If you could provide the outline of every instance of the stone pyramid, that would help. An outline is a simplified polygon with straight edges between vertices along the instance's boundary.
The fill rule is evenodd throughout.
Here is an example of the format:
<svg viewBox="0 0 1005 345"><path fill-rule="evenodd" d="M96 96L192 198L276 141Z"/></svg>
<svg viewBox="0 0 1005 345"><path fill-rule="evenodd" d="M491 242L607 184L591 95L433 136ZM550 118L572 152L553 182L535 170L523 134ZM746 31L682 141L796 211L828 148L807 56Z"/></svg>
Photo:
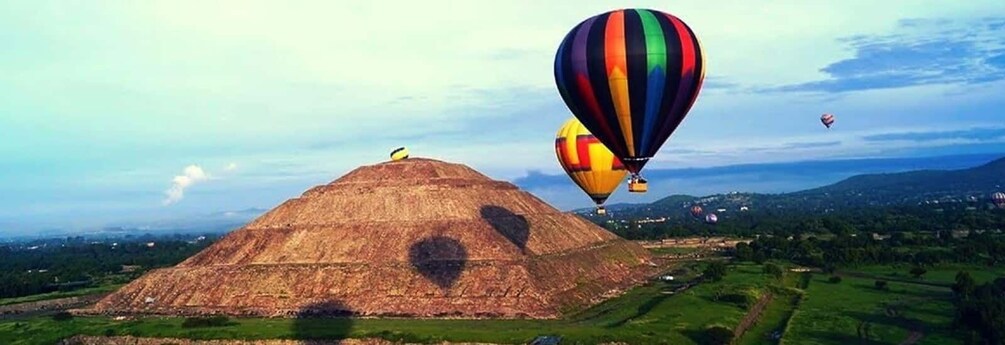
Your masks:
<svg viewBox="0 0 1005 345"><path fill-rule="evenodd" d="M640 282L655 272L648 253L636 243L627 241L575 215L563 213L510 183L493 180L466 166L418 157L357 168L331 183L311 188L299 197L290 199L175 267L154 270L98 302L89 312L104 314L129 314L294 316L308 314L420 317L554 318L567 311L583 308Z"/></svg>

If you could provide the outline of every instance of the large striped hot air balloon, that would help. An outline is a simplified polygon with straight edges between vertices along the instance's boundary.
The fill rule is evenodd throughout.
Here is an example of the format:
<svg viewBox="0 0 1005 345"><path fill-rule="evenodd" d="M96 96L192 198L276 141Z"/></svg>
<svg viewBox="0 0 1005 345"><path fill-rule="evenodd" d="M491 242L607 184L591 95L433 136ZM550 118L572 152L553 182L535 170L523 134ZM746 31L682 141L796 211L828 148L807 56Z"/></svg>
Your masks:
<svg viewBox="0 0 1005 345"><path fill-rule="evenodd" d="M603 204L624 179L627 173L625 168L609 149L605 146L593 135L575 118L571 118L563 124L556 135L555 146L557 158L560 164L574 182L597 204L598 214L606 214Z"/></svg>
<svg viewBox="0 0 1005 345"><path fill-rule="evenodd" d="M1001 208L1005 208L1005 193L999 192L995 192L997 193L992 194L992 201L997 207Z"/></svg>
<svg viewBox="0 0 1005 345"><path fill-rule="evenodd" d="M559 46L555 59L554 70L557 87L566 104L576 117L623 162L632 175L629 191L645 192L645 182L638 174L678 127L695 102L702 85L705 68L704 55L696 34L679 18L663 12L646 9L624 9L604 13L585 20L570 31Z"/></svg>
<svg viewBox="0 0 1005 345"><path fill-rule="evenodd" d="M821 123L827 127L829 129L831 126L835 121L835 119L834 115L830 114L823 114L820 119Z"/></svg>

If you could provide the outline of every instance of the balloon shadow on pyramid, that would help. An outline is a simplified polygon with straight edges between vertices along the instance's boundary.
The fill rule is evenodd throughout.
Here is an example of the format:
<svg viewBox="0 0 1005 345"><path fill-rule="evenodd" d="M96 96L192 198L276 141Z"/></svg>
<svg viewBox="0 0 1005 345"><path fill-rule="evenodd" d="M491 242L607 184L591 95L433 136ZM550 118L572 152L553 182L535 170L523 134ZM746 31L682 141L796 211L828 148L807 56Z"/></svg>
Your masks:
<svg viewBox="0 0 1005 345"><path fill-rule="evenodd" d="M529 223L525 217L514 213L508 209L503 207L492 205L480 207L481 217L487 222L499 233L519 248L521 252L526 254L526 247L530 233L530 228Z"/></svg>
<svg viewBox="0 0 1005 345"><path fill-rule="evenodd" d="M457 240L451 237L436 235L421 240L413 244L409 250L409 262L421 275L445 292L455 284L466 266L468 259L467 249Z"/></svg>

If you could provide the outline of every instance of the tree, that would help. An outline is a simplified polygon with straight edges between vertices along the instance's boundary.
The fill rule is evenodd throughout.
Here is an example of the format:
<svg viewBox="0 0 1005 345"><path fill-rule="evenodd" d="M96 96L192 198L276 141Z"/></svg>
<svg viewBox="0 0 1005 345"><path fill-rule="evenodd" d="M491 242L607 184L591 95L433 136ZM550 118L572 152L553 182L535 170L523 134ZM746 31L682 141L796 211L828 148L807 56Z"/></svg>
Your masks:
<svg viewBox="0 0 1005 345"><path fill-rule="evenodd" d="M716 261L711 263L707 266L703 272L703 276L710 281L714 281L713 282L721 280L726 274L726 265L720 261Z"/></svg>
<svg viewBox="0 0 1005 345"><path fill-rule="evenodd" d="M956 275L955 279L955 283L952 287L953 291L957 294L965 297L971 295L974 290L976 286L976 282L968 272L964 271L959 271Z"/></svg>
<svg viewBox="0 0 1005 345"><path fill-rule="evenodd" d="M927 270L919 266L916 266L911 269L909 273L917 278L919 278L927 272Z"/></svg>
<svg viewBox="0 0 1005 345"><path fill-rule="evenodd" d="M954 321L954 325L964 327L972 331L971 336L973 343L986 344L1005 344L1005 292L1002 288L1004 284L993 282L974 287L971 295L967 298L956 301L957 310Z"/></svg>
<svg viewBox="0 0 1005 345"><path fill-rule="evenodd" d="M736 258L741 261L752 261L754 255L754 251L751 248L747 243L741 243L736 244Z"/></svg>
<svg viewBox="0 0 1005 345"><path fill-rule="evenodd" d="M887 288L887 282L883 280L876 280L874 284L874 285L877 289L884 290Z"/></svg>
<svg viewBox="0 0 1005 345"><path fill-rule="evenodd" d="M784 275L784 270L779 265L772 263L766 263L763 267L763 273L773 277L776 279L781 280Z"/></svg>
<svg viewBox="0 0 1005 345"><path fill-rule="evenodd" d="M762 251L758 251L753 254L752 259L755 263L759 264L763 263L766 259L765 255Z"/></svg>

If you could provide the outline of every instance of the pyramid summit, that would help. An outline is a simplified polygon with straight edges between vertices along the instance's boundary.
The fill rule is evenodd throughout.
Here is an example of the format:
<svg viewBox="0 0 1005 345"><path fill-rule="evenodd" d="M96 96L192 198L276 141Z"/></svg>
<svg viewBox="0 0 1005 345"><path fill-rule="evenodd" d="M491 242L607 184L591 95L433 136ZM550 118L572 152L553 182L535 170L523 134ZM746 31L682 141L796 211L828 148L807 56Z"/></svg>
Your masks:
<svg viewBox="0 0 1005 345"><path fill-rule="evenodd" d="M429 159L411 158L357 168L327 185L321 185L283 203L175 267L153 270L98 302L89 312L108 314L130 314L295 316L305 314L351 314L364 316L550 318L559 316L561 312L597 303L612 290L622 290L640 282L654 272L647 252L635 243L623 239L575 215L563 213L512 184L494 180L466 166Z"/></svg>

